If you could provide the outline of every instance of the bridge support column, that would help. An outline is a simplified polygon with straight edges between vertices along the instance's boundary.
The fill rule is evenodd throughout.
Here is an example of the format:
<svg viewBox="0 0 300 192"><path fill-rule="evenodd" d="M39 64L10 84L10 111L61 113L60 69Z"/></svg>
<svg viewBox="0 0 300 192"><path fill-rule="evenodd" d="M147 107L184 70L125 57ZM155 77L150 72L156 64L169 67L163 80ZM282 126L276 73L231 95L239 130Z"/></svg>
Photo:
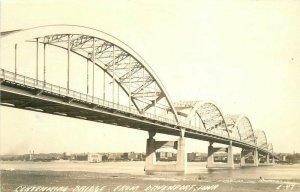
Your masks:
<svg viewBox="0 0 300 192"><path fill-rule="evenodd" d="M212 145L214 143L210 142L210 145L208 147L208 152L207 163L207 167L209 167L213 166L214 162L214 158L213 153L214 149Z"/></svg>
<svg viewBox="0 0 300 192"><path fill-rule="evenodd" d="M266 163L269 164L270 164L270 158L269 154L267 154L266 159Z"/></svg>
<svg viewBox="0 0 300 192"><path fill-rule="evenodd" d="M145 169L146 173L161 172L180 172L184 173L186 169L187 163L187 156L185 148L185 138L181 136L180 137L177 141L157 141L153 138L155 134L156 133L150 132L149 133L149 139L147 139L146 156ZM156 158L155 150L159 149L165 147L170 147L176 149L177 149L177 161L174 163L165 164L161 164L157 163Z"/></svg>
<svg viewBox="0 0 300 192"><path fill-rule="evenodd" d="M153 138L156 133L154 132L149 132L149 138L147 139L146 150L145 171L150 170L152 170L154 165L156 162L155 145L155 139Z"/></svg>
<svg viewBox="0 0 300 192"><path fill-rule="evenodd" d="M185 172L185 171L187 167L187 156L185 148L185 139L184 137L180 137L178 141L177 148L177 158L176 167L176 171Z"/></svg>
<svg viewBox="0 0 300 192"><path fill-rule="evenodd" d="M230 143L228 147L226 148L215 148L211 145L214 144L210 142L210 144L208 148L207 168L234 168L234 162L232 146L232 142L230 140ZM227 152L227 163L215 163L214 160L214 153L216 153L217 152Z"/></svg>
<svg viewBox="0 0 300 192"><path fill-rule="evenodd" d="M241 167L252 166L256 166L257 168L259 160L258 159L258 153L257 149L253 150L249 149L242 149L241 156ZM253 158L253 163L246 163L246 158L250 156L254 157Z"/></svg>
<svg viewBox="0 0 300 192"><path fill-rule="evenodd" d="M258 166L259 162L258 157L259 155L257 149L255 149L254 152L254 157L253 155L254 162L254 166Z"/></svg>
<svg viewBox="0 0 300 192"><path fill-rule="evenodd" d="M259 158L259 165L263 165L261 166L266 165L271 165L270 160L270 154L266 154L264 157L263 155L264 159L263 157L264 161L265 162L261 162Z"/></svg>
<svg viewBox="0 0 300 192"><path fill-rule="evenodd" d="M273 155L271 162L272 160L271 164L274 165L275 163L275 159Z"/></svg>

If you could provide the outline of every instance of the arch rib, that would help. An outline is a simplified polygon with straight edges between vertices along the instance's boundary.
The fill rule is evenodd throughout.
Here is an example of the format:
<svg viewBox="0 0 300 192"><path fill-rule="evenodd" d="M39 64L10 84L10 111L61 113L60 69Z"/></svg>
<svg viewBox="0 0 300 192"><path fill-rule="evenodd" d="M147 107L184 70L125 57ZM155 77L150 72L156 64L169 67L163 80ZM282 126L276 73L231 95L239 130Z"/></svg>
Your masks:
<svg viewBox="0 0 300 192"><path fill-rule="evenodd" d="M231 119L234 123L234 125L233 129L237 129L239 133L240 137L240 140L243 141L243 140L246 141L253 142L255 145L256 141L256 140L253 128L251 123L248 117L247 117L243 115L232 115L227 118Z"/></svg>
<svg viewBox="0 0 300 192"><path fill-rule="evenodd" d="M216 128L221 128L219 127L224 126L225 129L227 134L228 139L230 136L230 134L223 115L220 109L217 105L212 102L204 101L182 101L180 102L174 103L174 105L178 113L185 116L186 120L186 122L189 122L194 115L198 115L206 131L209 131ZM186 112L183 111L187 109L190 111Z"/></svg>
<svg viewBox="0 0 300 192"><path fill-rule="evenodd" d="M66 49L65 40L67 34L73 37L72 42L71 51L86 59L92 60L88 56L91 51L89 45L91 39L96 39L96 43L106 43L102 46L98 45L96 47L95 59L98 60L94 63L111 77L110 68L111 62L108 62L111 58L109 51L111 45L117 47L117 51L115 61L119 64L116 67L119 73L115 80L125 93L129 97L129 91L126 85L126 72L122 71L121 64L125 65L126 58L131 57L136 68L135 74L139 74L141 69L146 72L143 75L143 79L135 81L136 85L136 89L131 92L132 96L132 100L136 108L141 112L146 111L153 107L156 102L159 105L166 111L171 111L176 122L178 122L178 118L177 113L165 88L157 76L145 60L128 45L116 38L108 34L98 30L86 27L74 25L49 25L47 26L42 26L26 29L17 30L13 31L1 32L1 39L11 40L15 42L21 42L37 38L43 38L45 43L53 45ZM159 104L158 102L165 97L166 105ZM150 92L154 83L155 85L155 94ZM51 43L49 40L53 38ZM142 98L138 98L142 96Z"/></svg>
<svg viewBox="0 0 300 192"><path fill-rule="evenodd" d="M257 143L256 143L258 147L260 147L266 150L268 150L268 146L267 139L265 132L260 130L256 130L255 132L255 136L257 141Z"/></svg>
<svg viewBox="0 0 300 192"><path fill-rule="evenodd" d="M225 118L226 124L229 130L230 128L228 127L233 127L231 128L232 130L233 133L236 128L239 138L239 140L242 140L242 136L238 126L236 126L236 119L232 116L229 115L225 116Z"/></svg>

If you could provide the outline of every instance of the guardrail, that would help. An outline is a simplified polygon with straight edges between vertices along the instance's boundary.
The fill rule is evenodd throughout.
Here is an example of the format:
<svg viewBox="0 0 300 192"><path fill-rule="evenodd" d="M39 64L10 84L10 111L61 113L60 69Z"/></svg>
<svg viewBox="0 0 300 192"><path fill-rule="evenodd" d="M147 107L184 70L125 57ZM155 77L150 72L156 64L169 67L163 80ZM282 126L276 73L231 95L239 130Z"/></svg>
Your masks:
<svg viewBox="0 0 300 192"><path fill-rule="evenodd" d="M178 125L178 123L174 120L163 117L149 113L145 112L144 113L140 113L137 109L122 105L105 100L82 93L77 91L71 90L69 88L69 90L63 87L55 85L29 77L24 76L22 75L16 74L12 72L1 69L1 73L0 75L3 80L8 80L12 82L27 86L28 86L42 90L48 92L56 94L61 96L73 98L73 99L105 107L113 109L124 112L133 114L138 116L145 117L166 123L172 124L174 125Z"/></svg>
<svg viewBox="0 0 300 192"><path fill-rule="evenodd" d="M121 112L128 113L135 115L135 116L144 117L164 123L170 124L174 126L180 126L189 129L222 137L235 140L249 145L256 146L250 141L243 141L239 139L241 138L236 137L232 138L228 138L225 132L221 132L214 129L210 130L206 130L200 127L198 127L188 124L174 121L174 120L163 117L149 113L145 112L141 114L137 109L115 103L95 97L76 91L72 90L59 86L55 85L29 77L21 75L2 69L0 69L0 79L7 80L14 83L39 89L50 93L59 95L60 96L69 97L76 100L89 103L108 108L117 110Z"/></svg>

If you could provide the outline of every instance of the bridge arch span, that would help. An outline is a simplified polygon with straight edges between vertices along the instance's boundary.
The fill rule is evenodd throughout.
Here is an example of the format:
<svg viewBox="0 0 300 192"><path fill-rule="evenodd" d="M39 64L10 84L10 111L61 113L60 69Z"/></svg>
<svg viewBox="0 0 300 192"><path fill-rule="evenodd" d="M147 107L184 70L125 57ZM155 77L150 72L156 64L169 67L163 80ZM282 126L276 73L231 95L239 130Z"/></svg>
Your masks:
<svg viewBox="0 0 300 192"><path fill-rule="evenodd" d="M255 133L257 147L264 148L262 149L268 150L268 146L269 148L266 135L264 131L260 130L256 130Z"/></svg>
<svg viewBox="0 0 300 192"><path fill-rule="evenodd" d="M242 137L240 130L239 132L239 129L237 125L236 127L236 122L238 118L239 115L227 115L223 118L225 118L226 124L228 129L230 133L230 137L233 138L235 138L239 140L242 140L243 135Z"/></svg>
<svg viewBox="0 0 300 192"><path fill-rule="evenodd" d="M240 137L240 140L243 141L253 144L257 143L256 142L256 140L253 128L249 118L243 115L230 115L227 117L228 121L227 119L228 126L230 125L232 126L232 130L237 130Z"/></svg>
<svg viewBox="0 0 300 192"><path fill-rule="evenodd" d="M177 114L172 102L165 88L157 76L145 60L127 44L107 33L94 29L82 26L72 25L49 25L47 26L41 26L27 29L23 29L11 31L1 32L1 43L8 42L20 43L26 41L28 41L40 43L57 47L67 50L84 58L95 66L101 69L106 74L111 77L116 84L118 86L123 90L128 97L130 107L131 103L141 114L145 112L156 113L156 111L166 111L171 112L171 118L178 122Z"/></svg>
<svg viewBox="0 0 300 192"><path fill-rule="evenodd" d="M265 132L254 132L250 121L246 116L240 115L224 116L220 108L212 101L184 101L173 103L162 83L144 59L128 45L113 36L95 29L73 25L52 25L11 31L1 32L1 42L3 46L7 42L13 42L15 55L20 48L19 43L30 43L36 47L38 58L40 45L44 45L44 54L46 45L61 48L62 52L68 53L68 60L63 60L63 64L58 67L68 65L68 79L67 90L64 86L59 86L51 82L46 82L44 73L44 81L40 81L41 78L33 78L17 72L16 68L17 62L15 62L15 73L4 68L0 70L2 90L6 93L1 98L1 105L6 104L7 106L67 116L142 130L151 132L148 136L152 139L154 132L173 135L185 133L187 137L225 144L229 142L234 146L253 149L257 148L258 152L269 153L273 148L267 141ZM117 102L111 102L103 97L94 97L94 85L92 98L87 85L87 94L69 88L69 62L70 53L78 55L87 68L91 63L94 77L94 67L103 74L104 82L118 86L125 94L128 107L121 105ZM115 90L113 85L112 101L115 101ZM108 77L111 82L104 81L106 76ZM42 59L36 59L37 66ZM88 86L90 81L83 80ZM195 119L195 127L191 122ZM44 56L44 70L46 61ZM179 129L186 130L179 133ZM19 99L10 99L15 97Z"/></svg>
<svg viewBox="0 0 300 192"><path fill-rule="evenodd" d="M272 153L275 151L273 151L273 147L272 143L268 143L268 151Z"/></svg>
<svg viewBox="0 0 300 192"><path fill-rule="evenodd" d="M191 123L193 116L194 118L198 117L200 120L204 128L207 132L221 131L221 134L225 133L227 137L231 137L228 129L223 115L220 109L214 102L208 101L182 101L174 103L175 108L177 111L178 115L184 117L184 122L187 123Z"/></svg>

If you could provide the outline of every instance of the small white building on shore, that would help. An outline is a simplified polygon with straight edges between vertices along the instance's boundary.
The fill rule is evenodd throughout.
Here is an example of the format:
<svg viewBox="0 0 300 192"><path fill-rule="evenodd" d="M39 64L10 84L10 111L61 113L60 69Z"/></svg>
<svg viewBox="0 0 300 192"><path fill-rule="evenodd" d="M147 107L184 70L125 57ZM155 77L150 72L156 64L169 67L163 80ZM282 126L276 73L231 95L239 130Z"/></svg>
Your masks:
<svg viewBox="0 0 300 192"><path fill-rule="evenodd" d="M88 156L88 162L93 163L98 163L102 161L102 155L97 153L89 153Z"/></svg>

